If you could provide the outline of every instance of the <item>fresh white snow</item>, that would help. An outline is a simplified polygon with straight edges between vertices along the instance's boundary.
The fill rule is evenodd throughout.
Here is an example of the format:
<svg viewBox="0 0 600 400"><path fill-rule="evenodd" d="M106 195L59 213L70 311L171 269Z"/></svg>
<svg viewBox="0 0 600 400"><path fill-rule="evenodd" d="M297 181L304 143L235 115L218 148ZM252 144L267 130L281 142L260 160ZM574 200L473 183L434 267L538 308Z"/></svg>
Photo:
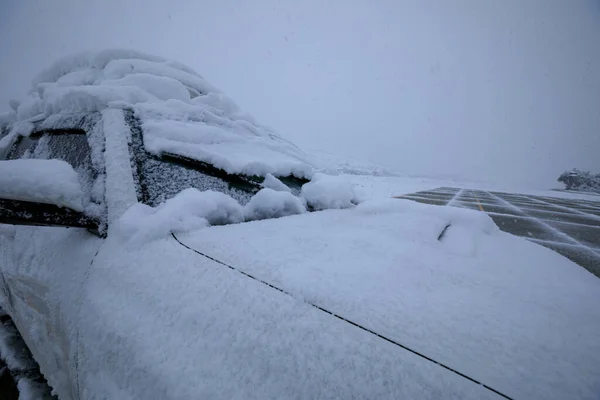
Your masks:
<svg viewBox="0 0 600 400"><path fill-rule="evenodd" d="M63 207L67 207L77 211L83 211L85 196L80 184L78 175L72 167L66 162L58 160L20 159L16 160L0 161L0 198L7 199L53 204Z"/></svg>
<svg viewBox="0 0 600 400"><path fill-rule="evenodd" d="M315 171L316 161L295 146L241 112L233 101L208 83L198 74L183 65L156 57L126 50L108 50L96 53L83 53L61 59L34 78L32 90L25 99L15 104L16 111L2 118L19 122L40 121L55 115L102 111L108 108L119 109L132 109L141 121L144 132L144 142L147 150L156 155L169 152L209 163L229 173L264 176L269 173L278 176L294 175L298 177L310 178Z"/></svg>
<svg viewBox="0 0 600 400"><path fill-rule="evenodd" d="M514 398L543 399L596 398L600 385L597 370L600 362L600 281L585 270L554 252L500 231L486 214L477 211L425 205L405 200L367 201L350 210L330 210L306 215L213 228L177 236L187 245L284 290L299 300L317 305L421 352ZM436 238L446 225L450 225L441 242ZM233 249L229 243L240 244Z"/></svg>
<svg viewBox="0 0 600 400"><path fill-rule="evenodd" d="M49 400L53 398L49 395L48 390L48 386L45 384L36 382L26 377L22 377L17 383L19 394L19 400Z"/></svg>
<svg viewBox="0 0 600 400"><path fill-rule="evenodd" d="M39 373L36 369L37 366L27 349L25 344L12 323L5 321L0 324L0 357L6 364L16 382L19 393L19 400L47 400L51 399L49 387L46 384L37 382L33 379L39 377ZM0 307L0 314L4 315L4 310Z"/></svg>
<svg viewBox="0 0 600 400"><path fill-rule="evenodd" d="M173 238L167 237L144 244L136 251L120 246L121 238L109 235L90 272L79 320L79 385L81 398L162 398L167 399L200 398L239 399L351 398L498 399L495 394L445 369L289 296L180 246ZM283 254L288 250L294 259L297 254L295 244L287 248L277 248L277 243L264 240L261 253L275 256L264 260L286 264ZM238 256L249 247L234 236L220 243ZM311 216L305 214L268 221L289 221ZM209 235L212 230L220 236L217 226L200 230ZM310 252L324 252L321 245ZM264 237L262 231L257 230L258 237ZM250 226L255 223L228 226Z"/></svg>
<svg viewBox="0 0 600 400"><path fill-rule="evenodd" d="M236 200L220 192L208 191L201 192L192 187L181 192L174 197L154 208L140 203L136 203L126 211L115 225L114 229L123 239L139 244L165 236L172 232L176 233L189 231L202 228L211 225L238 223L244 221L244 209Z"/></svg>
<svg viewBox="0 0 600 400"><path fill-rule="evenodd" d="M318 173L314 179L302 186L300 197L293 195L287 186L272 175L267 175L265 186L275 187L277 190L265 187L255 194L245 206L240 205L236 200L225 194L209 190L202 192L194 188L186 189L156 207L151 207L133 201L133 194L128 195L132 204L119 219L114 219L116 214L112 213L116 228L125 239L138 243L157 239L170 233L186 232L214 225L233 224L248 221L283 217L307 212L307 205L315 210L336 209L353 207L359 202L352 184L342 176L330 176ZM109 170L120 174L129 168L117 168L115 159L109 159L106 164L111 166ZM110 186L116 179L110 171L107 179ZM128 178L128 173L119 179ZM125 148L125 144L121 142L120 147ZM119 153L111 151L109 154ZM114 185L120 187L124 185Z"/></svg>
<svg viewBox="0 0 600 400"><path fill-rule="evenodd" d="M106 181L105 186L106 202L108 213L108 221L109 225L120 217L128 208L137 203L137 198L131 165L128 143L130 140L130 130L126 125L123 114L120 110L108 109L102 112L103 129L105 138L105 143L104 162L106 170Z"/></svg>
<svg viewBox="0 0 600 400"><path fill-rule="evenodd" d="M306 212L306 208L301 199L286 191L278 191L268 188L264 188L254 195L250 201L245 207L245 212L246 220L256 220L272 218L277 218L291 215L300 214Z"/></svg>
<svg viewBox="0 0 600 400"><path fill-rule="evenodd" d="M262 189L252 197L248 204L242 206L233 198L223 193L212 191L200 191L194 188L188 188L162 203L156 207L152 207L139 203L134 204L114 223L112 232L121 236L124 240L138 244L164 237L171 233L187 232L213 225L235 224L247 221L282 217L306 212L306 207L302 199L295 196L289 192L282 192L267 188Z"/></svg>
<svg viewBox="0 0 600 400"><path fill-rule="evenodd" d="M290 188L278 179L271 174L266 174L264 181L260 185L265 188L269 188L278 191L283 191L290 192L291 190Z"/></svg>
<svg viewBox="0 0 600 400"><path fill-rule="evenodd" d="M349 208L358 203L359 201L356 193L353 184L343 177L337 176L333 176L322 174L316 174L311 181L302 186L301 195L306 201L309 206L316 210Z"/></svg>
<svg viewBox="0 0 600 400"><path fill-rule="evenodd" d="M553 197L568 199L598 201L597 195L587 193L532 189L520 186L514 186L500 185L487 182L475 182L441 179L436 179L428 177L404 176L378 176L363 174L359 175L353 174L344 174L343 177L354 185L356 191L360 198L373 198L399 196L412 193L445 187L471 189L529 195Z"/></svg>
<svg viewBox="0 0 600 400"><path fill-rule="evenodd" d="M18 334L14 326L0 322L0 356L11 371L25 371L34 367L34 364L31 358L26 356L26 353L23 352L23 342L19 341ZM0 307L0 314L4 314L4 312Z"/></svg>

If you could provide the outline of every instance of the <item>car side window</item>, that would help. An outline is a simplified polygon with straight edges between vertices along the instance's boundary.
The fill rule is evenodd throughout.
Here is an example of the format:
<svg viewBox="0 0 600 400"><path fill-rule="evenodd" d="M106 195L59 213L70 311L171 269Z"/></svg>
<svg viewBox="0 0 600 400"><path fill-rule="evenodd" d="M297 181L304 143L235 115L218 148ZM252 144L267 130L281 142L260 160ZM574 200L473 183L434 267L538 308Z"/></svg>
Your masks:
<svg viewBox="0 0 600 400"><path fill-rule="evenodd" d="M11 149L8 154L7 159L11 159L30 158L29 155L34 148L37 144L37 138L27 137L20 137L13 145Z"/></svg>
<svg viewBox="0 0 600 400"><path fill-rule="evenodd" d="M85 131L77 129L66 129L62 130L58 130L35 132L26 137L20 137L13 145L8 154L7 159L21 159L25 158L44 159L59 159L67 162L73 167L80 177L80 182L84 191L88 193L92 202L100 204L102 200L98 195L94 193L93 187L98 174L92 167L91 156L91 152Z"/></svg>
<svg viewBox="0 0 600 400"><path fill-rule="evenodd" d="M8 159L30 158L45 159L59 159L67 162L72 165L75 169L82 167L91 165L90 150L88 142L84 131L76 130L64 130L59 131L55 131L35 133L27 137L21 137L13 146L8 155Z"/></svg>
<svg viewBox="0 0 600 400"><path fill-rule="evenodd" d="M10 130L6 127L0 127L0 140L6 136L8 135L9 131Z"/></svg>

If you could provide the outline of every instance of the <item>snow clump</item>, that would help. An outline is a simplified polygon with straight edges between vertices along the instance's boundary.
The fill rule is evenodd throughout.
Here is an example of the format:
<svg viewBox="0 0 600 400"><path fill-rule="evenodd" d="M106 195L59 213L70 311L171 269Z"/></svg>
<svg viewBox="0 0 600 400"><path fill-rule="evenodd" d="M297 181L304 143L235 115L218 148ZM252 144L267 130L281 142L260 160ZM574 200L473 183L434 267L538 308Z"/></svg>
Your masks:
<svg viewBox="0 0 600 400"><path fill-rule="evenodd" d="M268 188L264 188L255 195L245 207L246 220L258 220L272 218L277 218L291 215L300 214L306 212L306 208L301 199L288 192L282 191L278 191Z"/></svg>
<svg viewBox="0 0 600 400"><path fill-rule="evenodd" d="M352 183L345 179L338 176L323 175L319 173L314 176L312 181L302 186L301 195L306 201L308 206L313 210L336 209L349 208L359 203L359 199Z"/></svg>
<svg viewBox="0 0 600 400"><path fill-rule="evenodd" d="M264 181L262 182L261 186L265 188L269 188L274 190L279 191L291 192L291 189L277 178L271 174L269 172L265 177Z"/></svg>
<svg viewBox="0 0 600 400"><path fill-rule="evenodd" d="M77 173L67 162L59 160L18 159L19 160L0 161L0 198L58 205L62 207L67 207L77 211L83 211L85 195L81 187Z"/></svg>
<svg viewBox="0 0 600 400"><path fill-rule="evenodd" d="M179 233L191 231L209 226L244 222L244 209L237 201L223 193L212 191L201 192L193 188L189 188L177 194L177 195L156 207L152 207L139 203L134 204L122 215L116 226L117 231L123 236L136 243L154 240L172 233Z"/></svg>

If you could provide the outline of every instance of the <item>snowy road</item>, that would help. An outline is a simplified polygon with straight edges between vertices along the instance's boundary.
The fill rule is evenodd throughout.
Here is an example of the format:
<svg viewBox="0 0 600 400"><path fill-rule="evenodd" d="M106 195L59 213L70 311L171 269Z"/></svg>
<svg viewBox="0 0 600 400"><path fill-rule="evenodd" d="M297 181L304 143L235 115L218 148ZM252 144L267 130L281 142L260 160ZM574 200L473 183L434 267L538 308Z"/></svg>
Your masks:
<svg viewBox="0 0 600 400"><path fill-rule="evenodd" d="M557 252L583 267L600 278L600 201L563 199L543 196L523 195L477 190L443 187L433 190L423 191L396 197L414 200L425 204L444 205L479 210L487 213L502 230L527 239Z"/></svg>

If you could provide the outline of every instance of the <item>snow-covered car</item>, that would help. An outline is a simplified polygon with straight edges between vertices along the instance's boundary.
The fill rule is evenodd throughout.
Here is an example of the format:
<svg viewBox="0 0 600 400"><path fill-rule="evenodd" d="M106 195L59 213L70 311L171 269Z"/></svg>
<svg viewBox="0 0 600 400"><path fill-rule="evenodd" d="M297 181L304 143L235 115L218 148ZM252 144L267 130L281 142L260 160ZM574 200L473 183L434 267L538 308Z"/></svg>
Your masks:
<svg viewBox="0 0 600 400"><path fill-rule="evenodd" d="M289 142L239 112L234 103L185 65L130 51L106 51L63 59L35 78L31 93L2 118L0 187L0 306L9 313L59 399L120 399L383 398L396 399L439 398L594 399L600 392L600 281L570 261L549 250L499 231L488 216L474 211L424 205L404 200L366 198L342 178L319 173L320 163Z"/></svg>

